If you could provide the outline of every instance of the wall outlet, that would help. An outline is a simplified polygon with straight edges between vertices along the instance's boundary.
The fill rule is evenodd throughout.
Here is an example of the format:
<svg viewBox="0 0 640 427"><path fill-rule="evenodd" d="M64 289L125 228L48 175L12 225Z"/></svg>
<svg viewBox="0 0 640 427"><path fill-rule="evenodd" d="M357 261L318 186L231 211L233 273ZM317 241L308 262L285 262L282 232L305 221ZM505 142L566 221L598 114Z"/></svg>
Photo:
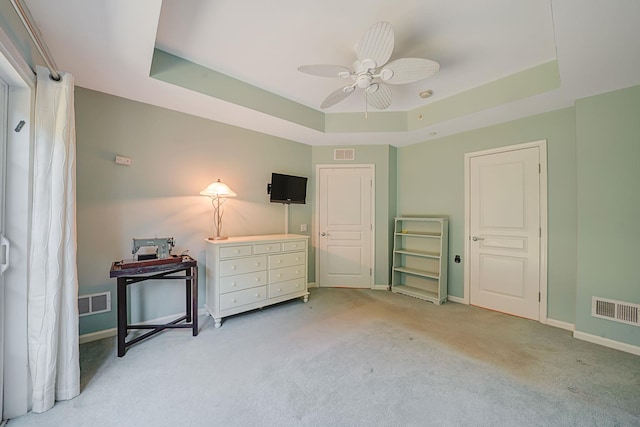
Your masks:
<svg viewBox="0 0 640 427"><path fill-rule="evenodd" d="M132 159L129 157L122 156L118 155L116 155L115 159L115 163L117 164L129 166L132 164Z"/></svg>
<svg viewBox="0 0 640 427"><path fill-rule="evenodd" d="M300 227L300 231L302 232L306 232L307 230L307 224L301 224Z"/></svg>

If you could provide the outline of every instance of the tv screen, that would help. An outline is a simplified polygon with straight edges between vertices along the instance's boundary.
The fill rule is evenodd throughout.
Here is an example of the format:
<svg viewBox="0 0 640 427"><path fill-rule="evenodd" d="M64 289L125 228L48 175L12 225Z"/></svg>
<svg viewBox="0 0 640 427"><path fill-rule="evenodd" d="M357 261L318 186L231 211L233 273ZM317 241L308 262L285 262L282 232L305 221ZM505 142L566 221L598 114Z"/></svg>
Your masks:
<svg viewBox="0 0 640 427"><path fill-rule="evenodd" d="M305 204L306 200L306 190L307 178L276 173L272 173L270 192L270 202L276 203L295 204Z"/></svg>

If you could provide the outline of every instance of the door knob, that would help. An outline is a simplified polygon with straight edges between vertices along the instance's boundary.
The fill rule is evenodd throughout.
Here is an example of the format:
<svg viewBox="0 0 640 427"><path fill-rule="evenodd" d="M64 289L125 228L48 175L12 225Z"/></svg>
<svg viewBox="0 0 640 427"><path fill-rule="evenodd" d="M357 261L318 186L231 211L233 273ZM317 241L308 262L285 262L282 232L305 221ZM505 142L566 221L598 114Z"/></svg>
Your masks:
<svg viewBox="0 0 640 427"><path fill-rule="evenodd" d="M323 232L322 231L321 236L327 236L327 233Z"/></svg>
<svg viewBox="0 0 640 427"><path fill-rule="evenodd" d="M484 238L483 237L473 236L472 239L474 241L484 240Z"/></svg>

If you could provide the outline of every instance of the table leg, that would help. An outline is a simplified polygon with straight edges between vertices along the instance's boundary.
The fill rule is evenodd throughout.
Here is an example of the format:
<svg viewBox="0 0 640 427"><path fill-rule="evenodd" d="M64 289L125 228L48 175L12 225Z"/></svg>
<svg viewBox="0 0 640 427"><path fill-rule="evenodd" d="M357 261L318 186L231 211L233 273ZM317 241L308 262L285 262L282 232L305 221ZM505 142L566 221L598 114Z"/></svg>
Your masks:
<svg viewBox="0 0 640 427"><path fill-rule="evenodd" d="M198 270L197 266L191 267L191 294L192 312L193 336L198 336Z"/></svg>
<svg viewBox="0 0 640 427"><path fill-rule="evenodd" d="M193 272L193 268L185 269L185 275L187 276L191 275L191 279L185 279L186 295L186 322L189 323L192 321L192 285L193 278L192 276Z"/></svg>
<svg viewBox="0 0 640 427"><path fill-rule="evenodd" d="M117 282L117 347L118 357L123 357L125 353L126 349L125 341L127 333L127 308L126 285L126 278L118 278Z"/></svg>

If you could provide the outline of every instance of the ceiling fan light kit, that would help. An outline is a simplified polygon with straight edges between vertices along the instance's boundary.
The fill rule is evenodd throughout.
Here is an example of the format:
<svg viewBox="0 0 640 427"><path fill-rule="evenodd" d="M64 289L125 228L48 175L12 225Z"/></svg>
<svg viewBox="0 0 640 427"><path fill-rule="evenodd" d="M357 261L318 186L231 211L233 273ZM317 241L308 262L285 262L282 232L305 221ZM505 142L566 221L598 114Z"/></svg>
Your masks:
<svg viewBox="0 0 640 427"><path fill-rule="evenodd" d="M325 64L305 65L298 67L299 71L316 76L327 77L350 78L354 80L352 84L339 88L330 94L319 107L325 109L337 104L345 99L358 88L364 91L367 104L379 110L384 110L390 106L392 98L391 90L388 84L396 85L412 83L430 77L439 71L439 64L432 60L420 58L402 58L389 62L394 46L394 34L392 26L387 22L378 22L369 29L359 42L356 48L356 55L357 59L353 64L353 71L346 66ZM424 91L419 94L427 93L432 91Z"/></svg>

